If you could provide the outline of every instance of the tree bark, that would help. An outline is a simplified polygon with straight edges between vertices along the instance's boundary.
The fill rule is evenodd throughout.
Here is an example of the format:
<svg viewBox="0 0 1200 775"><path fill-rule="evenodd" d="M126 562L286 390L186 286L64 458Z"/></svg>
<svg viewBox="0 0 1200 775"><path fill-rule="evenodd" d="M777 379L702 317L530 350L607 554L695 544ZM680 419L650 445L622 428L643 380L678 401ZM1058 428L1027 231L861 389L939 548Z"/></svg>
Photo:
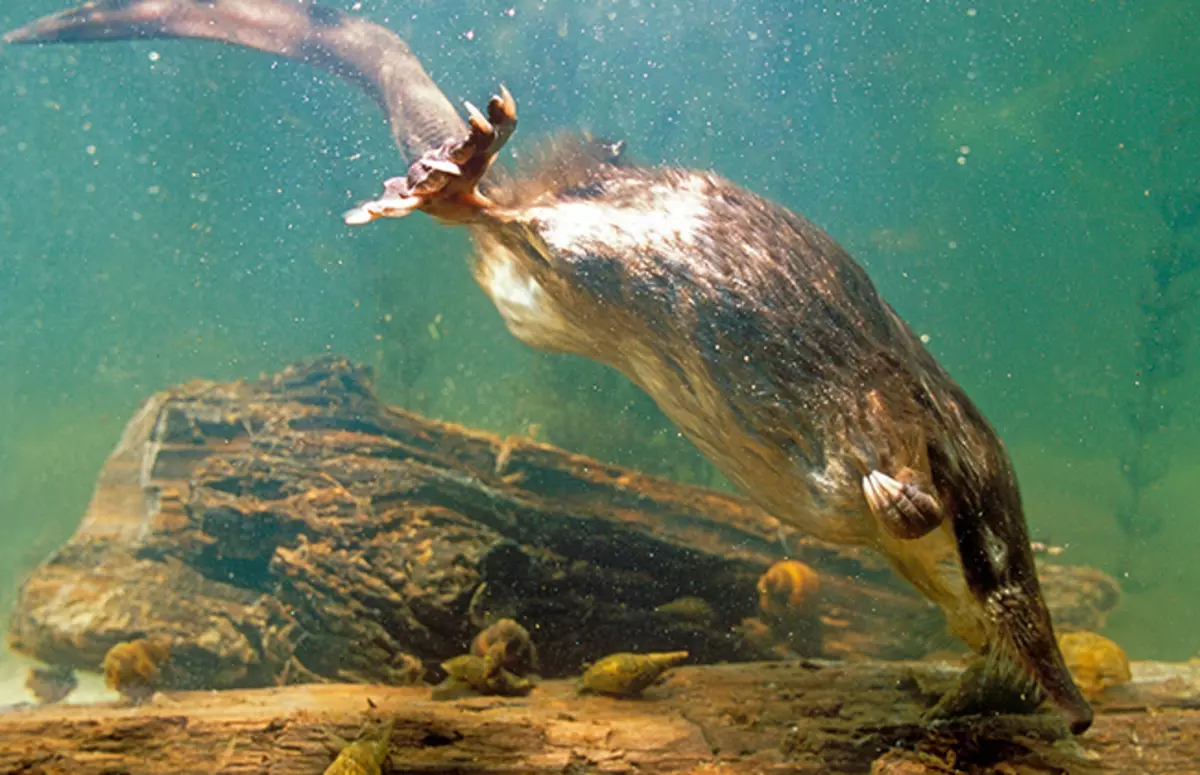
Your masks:
<svg viewBox="0 0 1200 775"><path fill-rule="evenodd" d="M1084 737L1069 741L1057 715L962 720L933 729L921 723L921 714L956 678L958 670L938 663L839 663L805 661L686 667L671 671L639 701L577 695L570 680L543 681L529 697L432 701L429 688L335 684L166 695L140 707L58 705L0 714L0 772L84 775L121 772L155 775L182 773L308 775L324 772L340 748L335 736L350 740L365 728L369 736L388 718L395 724L390 740L390 772L589 773L881 773L909 775L1194 772L1200 757L1200 684L1195 666L1135 665L1135 681L1098 700L1096 725Z"/></svg>
<svg viewBox="0 0 1200 775"><path fill-rule="evenodd" d="M766 568L789 553L821 574L820 638L800 647L802 657L914 659L948 642L940 615L868 551L830 546L791 532L740 498L642 475L525 439L505 438L424 419L378 402L362 369L339 358L323 358L256 381L220 383L198 381L155 395L140 407L101 473L93 499L74 538L24 581L10 626L10 646L47 662L96 670L110 646L136 637L170 635L176 645L162 679L167 688L246 688L322 680L400 685L414 682L442 660L463 652L481 624L507 614L533 630L545 676L573 675L586 662L616 650L689 650L694 662L742 661L772 657L781 647L750 636L738 626L758 612L755 584ZM1096 629L1119 597L1116 582L1095 570L1047 564L1042 569L1048 599L1060 626ZM661 606L686 595L706 600L709 613L693 618Z"/></svg>

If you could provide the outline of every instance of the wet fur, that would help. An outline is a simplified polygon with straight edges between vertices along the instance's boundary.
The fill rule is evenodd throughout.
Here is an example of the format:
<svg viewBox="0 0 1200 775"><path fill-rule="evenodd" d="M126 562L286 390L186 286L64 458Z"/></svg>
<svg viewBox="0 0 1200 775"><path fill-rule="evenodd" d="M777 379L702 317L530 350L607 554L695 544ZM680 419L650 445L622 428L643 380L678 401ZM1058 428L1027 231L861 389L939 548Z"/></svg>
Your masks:
<svg viewBox="0 0 1200 775"><path fill-rule="evenodd" d="M973 648L990 656L985 676L1004 678L1016 663L1067 711L1077 732L1087 727L1092 715L1064 667L1037 580L1015 476L997 435L958 385L944 372L877 292L865 271L816 225L711 173L641 167L628 163L608 145L562 137L550 145L534 172L520 177L491 172L484 191L493 201L471 221L477 248L476 276L516 337L541 349L579 354L610 364L642 387L714 463L772 514L828 541L872 545L948 615L951 625ZM400 146L411 155L463 138L463 125L403 42L390 31L347 15L281 0L104 0L96 5L47 17L5 37L15 42L178 36L227 40L323 66L361 84L380 100ZM864 499L860 478L869 471L893 472L911 468L918 484L936 496L948 517L922 539L898 540L879 528Z"/></svg>
<svg viewBox="0 0 1200 775"><path fill-rule="evenodd" d="M812 223L713 174L614 163L591 152L587 143L560 140L540 171L517 183L476 233L479 244L478 277L507 320L511 318L491 279L501 264L539 289L543 318L509 328L531 346L585 355L619 369L649 393L710 460L773 515L825 540L872 545L947 613L951 625L976 651L987 652L997 677L1010 656L1071 711L1079 728L1090 716L1061 662L1037 579L1015 475L997 435L972 402L879 295L867 276L843 249ZM950 519L920 540L897 540L881 530L866 505L859 482L868 471L908 469L944 504ZM580 204L597 220L591 227L577 225ZM557 236L566 227L572 239Z"/></svg>

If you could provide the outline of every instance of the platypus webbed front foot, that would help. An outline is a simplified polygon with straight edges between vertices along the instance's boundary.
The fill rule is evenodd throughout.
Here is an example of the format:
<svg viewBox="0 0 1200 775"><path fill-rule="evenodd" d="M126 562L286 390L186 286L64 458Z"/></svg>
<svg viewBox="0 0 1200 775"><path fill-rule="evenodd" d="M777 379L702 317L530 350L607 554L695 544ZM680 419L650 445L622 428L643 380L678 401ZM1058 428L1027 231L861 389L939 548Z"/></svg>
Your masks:
<svg viewBox="0 0 1200 775"><path fill-rule="evenodd" d="M1047 696L1034 680L1013 666L1007 666L983 656L972 662L960 677L959 682L926 712L925 721L934 725L965 717L982 716L1032 716ZM1047 716L1050 723L1062 728L1065 737L1067 726L1059 716Z"/></svg>
<svg viewBox="0 0 1200 775"><path fill-rule="evenodd" d="M476 214L491 203L477 190L479 182L515 129L517 121L516 103L509 91L501 85L501 93L492 97L488 104L486 116L470 103L466 102L470 131L465 139L448 141L438 148L428 151L412 163L406 175L385 180L385 194L378 199L365 202L345 213L344 220L348 225L361 225L382 217L400 218L418 209L446 221L463 222L472 220Z"/></svg>
<svg viewBox="0 0 1200 775"><path fill-rule="evenodd" d="M924 536L940 525L943 519L943 510L938 500L913 482L914 474L906 468L900 471L895 478L876 470L864 477L862 481L863 491L870 509L890 535L899 539L915 539Z"/></svg>

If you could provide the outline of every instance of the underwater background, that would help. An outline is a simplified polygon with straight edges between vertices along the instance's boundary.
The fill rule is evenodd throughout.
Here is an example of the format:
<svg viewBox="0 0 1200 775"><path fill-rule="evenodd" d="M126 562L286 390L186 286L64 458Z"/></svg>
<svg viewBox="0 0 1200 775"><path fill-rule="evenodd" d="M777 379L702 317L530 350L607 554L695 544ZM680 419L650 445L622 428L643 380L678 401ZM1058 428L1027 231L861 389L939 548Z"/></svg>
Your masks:
<svg viewBox="0 0 1200 775"><path fill-rule="evenodd" d="M526 156L541 137L573 128L627 141L631 156L648 163L710 168L811 218L844 244L1001 432L1017 464L1033 538L1065 547L1061 561L1098 566L1120 577L1127 595L1105 631L1135 658L1186 659L1200 651L1200 611L1186 601L1200 582L1200 400L1200 296L1200 50L1194 45L1200 10L1192 0L1055 4L1039 2L843 3L509 0L502 2L363 0L352 7L401 33L451 100L481 103L503 81L518 99L522 121L507 156ZM420 215L350 230L339 214L404 169L382 118L369 98L329 74L254 52L211 43L158 41L137 44L0 48L0 617L6 619L19 579L74 532L102 463L137 404L152 392L189 379L250 377L326 351L372 364L384 399L429 416L542 440L688 482L727 487L642 394L615 373L580 359L535 353L512 338L469 274L467 236ZM63 7L63 0L36 0L0 9L0 27L8 29Z"/></svg>

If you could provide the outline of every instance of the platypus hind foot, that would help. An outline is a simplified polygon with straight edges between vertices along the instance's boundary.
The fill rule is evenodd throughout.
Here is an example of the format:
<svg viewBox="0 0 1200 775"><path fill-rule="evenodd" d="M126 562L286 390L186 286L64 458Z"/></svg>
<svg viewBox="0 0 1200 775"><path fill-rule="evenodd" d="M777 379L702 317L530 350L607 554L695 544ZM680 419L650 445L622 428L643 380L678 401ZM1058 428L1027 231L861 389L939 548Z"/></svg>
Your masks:
<svg viewBox="0 0 1200 775"><path fill-rule="evenodd" d="M895 478L876 470L864 477L862 483L864 495L872 512L891 536L900 539L914 539L922 537L937 527L943 521L943 512L940 504L935 497L926 492L913 481L915 477L908 468L900 470Z"/></svg>
<svg viewBox="0 0 1200 775"><path fill-rule="evenodd" d="M475 214L490 204L478 190L478 183L516 128L517 118L516 103L509 91L501 85L501 93L492 97L487 106L487 116L470 103L465 103L471 130L465 140L452 140L424 154L412 163L406 176L386 180L384 195L378 199L365 202L345 213L344 220L348 225L361 225L382 217L402 217L416 210L421 210L446 221L463 222L472 220Z"/></svg>

